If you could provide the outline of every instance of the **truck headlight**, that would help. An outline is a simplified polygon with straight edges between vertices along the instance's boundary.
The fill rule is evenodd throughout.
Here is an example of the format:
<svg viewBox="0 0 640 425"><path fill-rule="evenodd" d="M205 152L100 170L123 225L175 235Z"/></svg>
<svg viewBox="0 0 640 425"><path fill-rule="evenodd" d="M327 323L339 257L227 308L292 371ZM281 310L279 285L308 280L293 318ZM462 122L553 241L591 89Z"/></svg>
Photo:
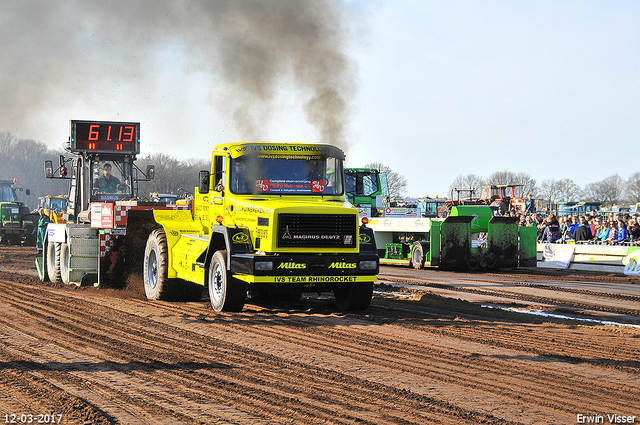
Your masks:
<svg viewBox="0 0 640 425"><path fill-rule="evenodd" d="M254 263L254 267L256 271L269 271L273 270L273 262L271 261L259 261Z"/></svg>
<svg viewBox="0 0 640 425"><path fill-rule="evenodd" d="M360 261L359 264L359 269L362 270L375 270L377 267L377 262L375 261Z"/></svg>

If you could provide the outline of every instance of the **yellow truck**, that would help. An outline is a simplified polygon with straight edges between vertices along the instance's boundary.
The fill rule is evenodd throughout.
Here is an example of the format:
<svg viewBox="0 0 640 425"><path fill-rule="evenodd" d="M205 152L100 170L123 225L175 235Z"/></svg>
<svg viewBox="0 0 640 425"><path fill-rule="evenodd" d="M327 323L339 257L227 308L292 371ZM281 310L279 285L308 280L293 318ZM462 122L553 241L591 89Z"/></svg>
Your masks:
<svg viewBox="0 0 640 425"><path fill-rule="evenodd" d="M369 306L379 265L372 231L359 223L358 211L346 201L343 174L344 153L338 148L328 145L253 142L218 145L213 151L211 169L200 173L191 211L153 211L154 221L160 226L150 233L145 249L143 270L145 290L148 298L159 299L172 292L172 278L207 286L214 311L239 311L244 307L247 291L260 295L285 294L290 297L303 292L333 291L338 308L345 310L362 310Z"/></svg>

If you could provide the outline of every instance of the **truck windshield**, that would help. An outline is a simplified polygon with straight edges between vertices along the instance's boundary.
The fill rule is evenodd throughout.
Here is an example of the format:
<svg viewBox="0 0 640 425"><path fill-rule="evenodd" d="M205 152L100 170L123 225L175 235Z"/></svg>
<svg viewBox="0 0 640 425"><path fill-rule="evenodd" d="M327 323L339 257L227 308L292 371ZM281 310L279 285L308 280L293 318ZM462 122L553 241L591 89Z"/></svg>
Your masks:
<svg viewBox="0 0 640 425"><path fill-rule="evenodd" d="M131 165L119 160L106 160L104 161L91 161L92 188L92 193L91 202L97 202L124 200L132 199L131 170Z"/></svg>
<svg viewBox="0 0 640 425"><path fill-rule="evenodd" d="M270 155L244 156L232 159L229 184L232 192L238 194L262 194L260 193L299 195L315 195L319 194L332 195L343 195L343 172L341 159L327 156L284 156L268 154Z"/></svg>
<svg viewBox="0 0 640 425"><path fill-rule="evenodd" d="M1 184L0 187L0 201L5 202L18 202L17 197L16 197L12 187L10 184Z"/></svg>
<svg viewBox="0 0 640 425"><path fill-rule="evenodd" d="M51 209L59 213L59 212L66 211L67 207L67 198L50 198L50 209Z"/></svg>

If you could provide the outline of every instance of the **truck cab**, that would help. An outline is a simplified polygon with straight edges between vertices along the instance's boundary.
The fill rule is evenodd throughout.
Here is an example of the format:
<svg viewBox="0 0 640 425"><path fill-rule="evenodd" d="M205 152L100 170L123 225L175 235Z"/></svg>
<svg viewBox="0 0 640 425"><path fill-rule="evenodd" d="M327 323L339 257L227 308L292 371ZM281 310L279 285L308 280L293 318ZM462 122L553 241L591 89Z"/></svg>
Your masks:
<svg viewBox="0 0 640 425"><path fill-rule="evenodd" d="M376 169L364 168L348 168L344 170L345 180L345 185L348 201L354 205L360 212L364 216L378 216L382 214L382 209L389 206L389 193L386 173L380 172Z"/></svg>
<svg viewBox="0 0 640 425"><path fill-rule="evenodd" d="M345 199L343 169L344 153L335 146L260 142L238 143L217 145L213 151L210 171L201 171L193 202L193 215L154 211L155 220L163 227L150 235L145 256L145 288L149 298L163 298L174 278L207 286L214 311L239 311L244 304L247 291L260 297L278 294L288 297L305 292L333 291L339 308L346 310L366 309L370 303L378 269L378 260L372 230L359 225L358 211Z"/></svg>

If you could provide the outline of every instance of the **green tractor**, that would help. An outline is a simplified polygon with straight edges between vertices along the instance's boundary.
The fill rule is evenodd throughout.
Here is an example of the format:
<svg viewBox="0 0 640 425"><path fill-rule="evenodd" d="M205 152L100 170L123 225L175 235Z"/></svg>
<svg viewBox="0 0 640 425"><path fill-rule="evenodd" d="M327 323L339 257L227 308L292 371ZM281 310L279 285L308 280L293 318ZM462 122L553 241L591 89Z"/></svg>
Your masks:
<svg viewBox="0 0 640 425"><path fill-rule="evenodd" d="M17 191L21 191L24 189L13 187L17 180L16 178L9 180L0 180L0 243L15 245L24 243L28 245L35 245L35 238L37 223L37 216L31 213L28 207L18 200ZM29 189L25 189L25 195L30 195Z"/></svg>

